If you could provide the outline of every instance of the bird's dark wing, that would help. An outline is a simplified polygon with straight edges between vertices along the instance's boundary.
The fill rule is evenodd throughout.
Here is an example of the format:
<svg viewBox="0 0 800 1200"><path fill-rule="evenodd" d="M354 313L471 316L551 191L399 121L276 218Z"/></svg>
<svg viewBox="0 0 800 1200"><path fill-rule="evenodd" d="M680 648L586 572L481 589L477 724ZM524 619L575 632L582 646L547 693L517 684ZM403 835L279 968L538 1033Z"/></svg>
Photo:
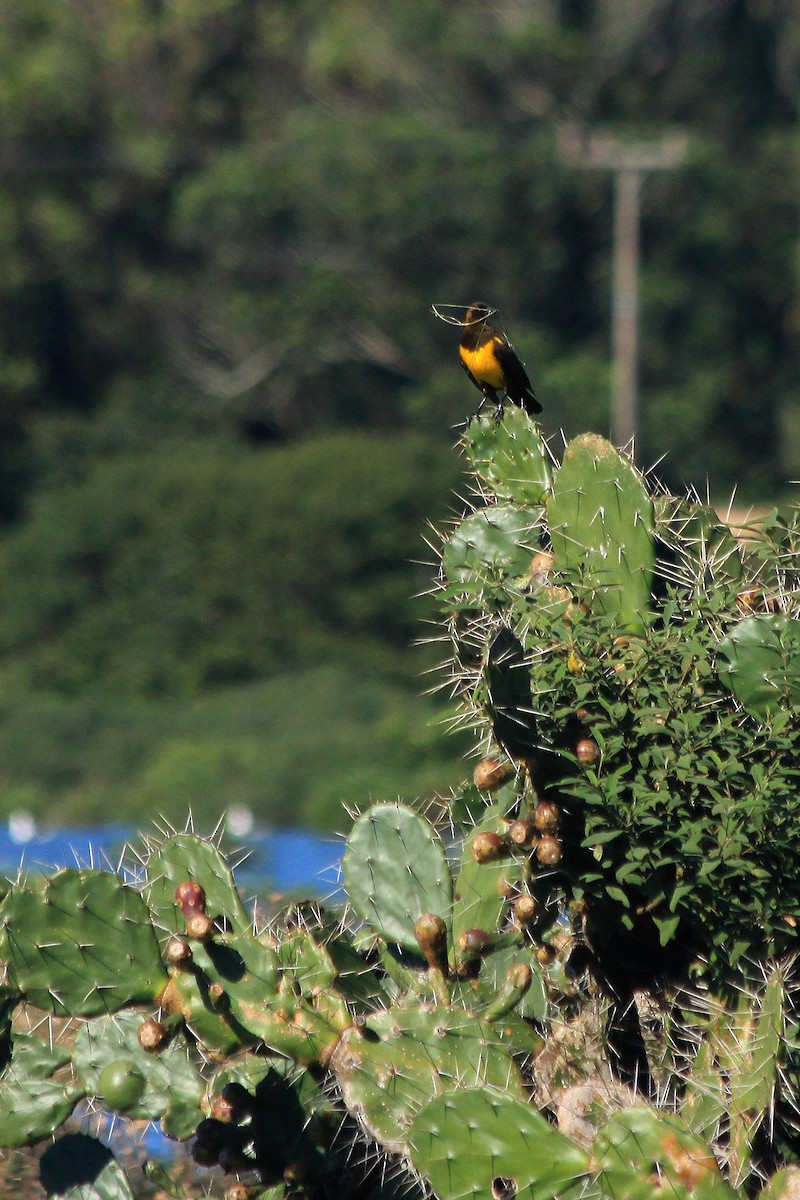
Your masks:
<svg viewBox="0 0 800 1200"><path fill-rule="evenodd" d="M509 399L514 403L518 404L531 414L542 412L542 407L536 399L530 381L524 368L516 353L507 341L499 337L495 343L495 355L502 368L506 383L505 391Z"/></svg>

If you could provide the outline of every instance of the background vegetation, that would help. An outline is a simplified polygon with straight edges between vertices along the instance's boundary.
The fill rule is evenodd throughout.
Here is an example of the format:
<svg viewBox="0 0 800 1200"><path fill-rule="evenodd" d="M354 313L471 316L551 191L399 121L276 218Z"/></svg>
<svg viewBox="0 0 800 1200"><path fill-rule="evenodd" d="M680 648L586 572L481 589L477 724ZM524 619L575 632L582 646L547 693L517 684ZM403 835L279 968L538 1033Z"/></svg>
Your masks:
<svg viewBox="0 0 800 1200"><path fill-rule="evenodd" d="M418 677L436 655L406 653L427 611L409 598L429 586L426 520L445 522L461 487L452 442L475 397L453 364L454 332L431 317L428 304L486 298L499 305L544 404L547 432L607 431L611 186L606 172L577 169L559 156L559 132L573 123L651 136L679 126L691 137L685 166L648 177L644 191L641 462L669 453L660 470L674 487L689 481L723 496L738 479L743 500L768 500L800 469L797 120L800 89L800 19L791 0L369 0L0 0L0 756L1 804L76 819L151 807L173 812L247 801L262 819L340 824L340 800L449 786L462 772L463 743L441 741Z"/></svg>

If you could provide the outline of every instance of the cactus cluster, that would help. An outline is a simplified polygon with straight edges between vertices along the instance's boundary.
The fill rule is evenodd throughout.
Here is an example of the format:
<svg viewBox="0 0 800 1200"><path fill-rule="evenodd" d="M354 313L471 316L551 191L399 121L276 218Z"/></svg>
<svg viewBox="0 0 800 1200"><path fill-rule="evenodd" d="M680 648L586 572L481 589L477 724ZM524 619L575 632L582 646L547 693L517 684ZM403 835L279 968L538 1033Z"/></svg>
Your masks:
<svg viewBox="0 0 800 1200"><path fill-rule="evenodd" d="M442 552L441 594L463 716L477 727L482 757L464 788L425 806L379 802L355 818L342 860L345 907L299 902L265 923L242 903L233 873L214 842L186 832L148 840L135 874L63 869L46 880L21 877L0 901L0 1145L20 1148L56 1136L40 1163L50 1194L111 1200L132 1192L108 1150L69 1123L81 1105L159 1126L168 1137L186 1141L214 1196L271 1200L463 1200L637 1200L663 1194L676 1200L789 1200L800 1183L795 1101L800 1060L794 955L800 918L798 738L793 708L800 677L796 616L798 529L773 517L754 525L741 545L706 506L663 494L599 437L578 438L555 463L528 414L517 409L471 422L464 439L479 485L477 507L450 533ZM166 1166L152 1163L147 1174L165 1195L187 1195Z"/></svg>

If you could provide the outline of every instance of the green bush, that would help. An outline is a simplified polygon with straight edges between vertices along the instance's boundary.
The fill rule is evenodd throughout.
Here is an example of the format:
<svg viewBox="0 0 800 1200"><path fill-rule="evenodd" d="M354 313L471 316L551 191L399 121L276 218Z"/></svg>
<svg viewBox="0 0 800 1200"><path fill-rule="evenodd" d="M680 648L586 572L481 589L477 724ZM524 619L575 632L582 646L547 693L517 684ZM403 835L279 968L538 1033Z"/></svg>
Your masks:
<svg viewBox="0 0 800 1200"><path fill-rule="evenodd" d="M0 682L72 694L97 688L127 696L193 696L207 689L251 681L294 664L309 664L332 656L378 672L407 672L406 650L426 606L408 598L428 585L432 573L417 564L429 556L423 541L425 517L446 512L457 476L445 451L418 437L377 438L349 432L279 448L244 453L225 442L168 443L155 452L110 458L96 465L85 481L40 495L27 521L0 544L0 572L6 582L0 597Z"/></svg>
<svg viewBox="0 0 800 1200"><path fill-rule="evenodd" d="M73 697L9 691L0 707L0 761L3 781L2 812L22 806L44 821L74 824L107 820L109 811L120 821L135 824L144 810L179 823L190 806L199 822L214 823L222 809L236 803L249 805L258 821L328 830L342 827L342 801L353 795L424 794L458 784L469 739L443 738L441 709L412 695L407 687L343 664L279 674L263 682L228 688L191 700L151 701L140 699Z"/></svg>

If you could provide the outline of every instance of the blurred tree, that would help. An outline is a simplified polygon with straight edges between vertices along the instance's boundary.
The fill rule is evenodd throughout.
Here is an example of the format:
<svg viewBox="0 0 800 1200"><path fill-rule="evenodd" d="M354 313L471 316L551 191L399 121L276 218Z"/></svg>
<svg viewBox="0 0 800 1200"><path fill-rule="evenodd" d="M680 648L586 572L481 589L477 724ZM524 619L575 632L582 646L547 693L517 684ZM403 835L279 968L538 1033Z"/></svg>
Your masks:
<svg viewBox="0 0 800 1200"><path fill-rule="evenodd" d="M557 159L556 131L565 121L653 129L678 122L696 136L692 167L646 192L644 370L646 447L654 454L671 445L686 468L725 484L744 468L753 487L777 481L778 413L795 403L796 179L786 165L794 147L800 55L797 13L787 0L562 0L387 3L378 11L369 0L263 4L218 0L202 6L126 1L8 0L0 43L4 232L0 280L0 382L26 429L34 405L100 411L123 381L147 380L161 394L172 388L219 423L258 440L342 423L400 427L426 412L439 430L469 406L459 388L407 401L451 350L450 332L432 321L426 303L486 296L504 308L516 339L547 355L528 364L536 376L570 361L607 356L609 181L572 171ZM687 403L716 434L710 454L681 433ZM571 416L558 397L548 411L555 426Z"/></svg>
<svg viewBox="0 0 800 1200"><path fill-rule="evenodd" d="M411 595L432 585L432 570L412 565L433 556L422 541L427 517L446 514L458 473L452 455L415 436L387 438L337 434L276 449L244 452L218 442L174 442L149 455L130 455L100 463L85 481L43 494L27 522L0 545L0 681L68 693L101 687L122 695L194 695L205 689L254 680L293 664L311 664L336 659L409 680L425 665L422 657L412 664L407 653L426 608Z"/></svg>

